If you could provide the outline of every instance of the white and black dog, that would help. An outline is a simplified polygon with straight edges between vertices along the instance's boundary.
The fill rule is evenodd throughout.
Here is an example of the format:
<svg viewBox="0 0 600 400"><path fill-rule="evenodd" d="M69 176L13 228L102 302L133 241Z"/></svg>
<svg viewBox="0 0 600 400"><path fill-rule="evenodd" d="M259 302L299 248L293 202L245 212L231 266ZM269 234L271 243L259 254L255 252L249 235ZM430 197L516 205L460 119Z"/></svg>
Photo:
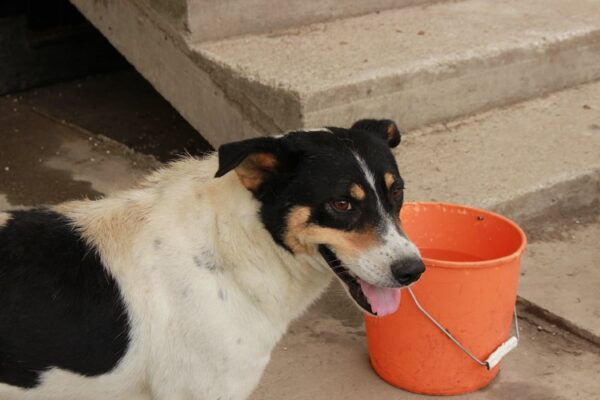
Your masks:
<svg viewBox="0 0 600 400"><path fill-rule="evenodd" d="M366 312L382 316L395 310L399 302L399 288L416 281L424 270L418 250L403 234L398 217L403 201L403 182L390 148L400 144L400 132L390 120L360 120L350 129L335 128L292 132L282 136L251 139L221 146L216 154L200 159L186 158L150 175L140 186L96 201L74 201L47 208L0 212L0 400L28 399L59 400L111 399L136 400L144 399L173 400L193 399L230 400L246 399L256 386L275 346L291 320L297 318L325 289L332 276L337 276L355 303Z"/></svg>

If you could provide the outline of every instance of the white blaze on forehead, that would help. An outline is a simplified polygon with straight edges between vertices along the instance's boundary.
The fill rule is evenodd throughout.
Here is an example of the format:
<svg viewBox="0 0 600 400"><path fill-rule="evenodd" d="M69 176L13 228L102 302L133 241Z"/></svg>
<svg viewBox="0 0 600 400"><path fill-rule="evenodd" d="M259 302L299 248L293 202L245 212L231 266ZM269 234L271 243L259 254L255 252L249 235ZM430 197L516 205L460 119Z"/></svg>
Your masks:
<svg viewBox="0 0 600 400"><path fill-rule="evenodd" d="M376 191L374 175L373 174L368 167L366 163L358 154L354 153L353 154L359 165L369 185L373 190L377 197L377 191Z"/></svg>
<svg viewBox="0 0 600 400"><path fill-rule="evenodd" d="M269 135L274 138L279 139L285 136L290 133L296 132L317 133L319 132L324 133L333 133L332 131L326 128L308 128L306 129L299 129L291 131L287 131L286 133L274 134Z"/></svg>
<svg viewBox="0 0 600 400"><path fill-rule="evenodd" d="M373 191L375 196L378 210L382 220L383 221L389 222L389 217L387 216L380 198L376 188L375 179L374 175L368 167L365 161L357 154L353 152L353 154L357 161L364 175L366 180Z"/></svg>
<svg viewBox="0 0 600 400"><path fill-rule="evenodd" d="M314 132L320 132L329 133L333 133L332 131L326 128L320 127L322 128L313 128L299 129L295 131L298 132L309 132L307 133Z"/></svg>
<svg viewBox="0 0 600 400"><path fill-rule="evenodd" d="M351 268L358 276L372 284L384 287L397 285L392 275L390 267L395 262L404 259L420 259L420 254L416 246L405 237L399 230L397 224L388 213L386 213L376 188L374 175L368 167L365 161L358 155L354 155L364 175L366 180L376 196L377 207L381 218L379 229L381 233L381 244L370 249L361 255L358 264L355 268Z"/></svg>
<svg viewBox="0 0 600 400"><path fill-rule="evenodd" d="M11 214L4 212L0 212L0 228L4 227L4 226L8 221L11 217Z"/></svg>

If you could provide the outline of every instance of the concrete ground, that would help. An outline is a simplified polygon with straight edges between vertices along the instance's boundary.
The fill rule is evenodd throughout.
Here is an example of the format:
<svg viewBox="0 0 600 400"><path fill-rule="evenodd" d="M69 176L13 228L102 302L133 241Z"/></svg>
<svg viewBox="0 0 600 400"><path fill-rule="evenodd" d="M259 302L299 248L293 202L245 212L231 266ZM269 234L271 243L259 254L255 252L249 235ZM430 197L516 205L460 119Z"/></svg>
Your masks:
<svg viewBox="0 0 600 400"><path fill-rule="evenodd" d="M133 72L123 72L53 86L0 98L0 208L40 205L84 196L97 197L131 185L148 171L160 164L155 157L141 152L159 154L161 159L168 159L192 144L195 153L205 151L194 132L173 113L172 109ZM524 260L520 294L527 306L521 308L521 342L518 348L506 358L500 375L487 389L474 394L455 397L461 399L522 399L533 400L594 399L600 396L600 343L592 341L598 334L599 298L594 292L600 280L594 265L600 258L600 252L596 244L600 226L598 208L594 205L577 213L549 215L523 223L531 242ZM415 399L429 397L411 394L386 384L370 369L361 316L336 283L302 318L294 322L279 345L252 400L287 399ZM167 129L177 139L167 144L158 141ZM116 140L128 143L140 151L135 151ZM151 146L143 146L146 137ZM154 117L145 124L148 116Z"/></svg>
<svg viewBox="0 0 600 400"><path fill-rule="evenodd" d="M387 384L374 373L369 364L362 318L335 282L321 300L301 319L292 324L288 333L275 349L272 359L258 388L251 400L304 400L327 399L361 400L368 399L380 400L387 399L401 400L434 398L406 392ZM598 346L593 345L527 313L522 313L520 320L521 340L518 348L506 358L500 374L491 385L482 391L462 396L451 397L457 399L498 400L503 399L538 400L597 399L600 395L600 383L597 379L600 373L600 352Z"/></svg>

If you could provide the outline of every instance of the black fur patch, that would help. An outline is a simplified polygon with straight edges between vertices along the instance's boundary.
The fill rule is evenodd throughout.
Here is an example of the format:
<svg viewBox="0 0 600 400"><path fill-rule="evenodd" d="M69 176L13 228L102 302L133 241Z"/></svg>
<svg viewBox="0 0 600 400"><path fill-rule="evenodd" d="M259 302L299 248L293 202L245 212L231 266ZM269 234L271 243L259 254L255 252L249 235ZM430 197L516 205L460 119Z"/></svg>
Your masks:
<svg viewBox="0 0 600 400"><path fill-rule="evenodd" d="M123 300L116 282L105 270L95 249L88 246L64 216L48 210L12 211L12 217L0 231L0 382L27 388L35 387L39 382L40 373L54 366L86 376L94 376L110 372L125 354L128 347L130 327Z"/></svg>

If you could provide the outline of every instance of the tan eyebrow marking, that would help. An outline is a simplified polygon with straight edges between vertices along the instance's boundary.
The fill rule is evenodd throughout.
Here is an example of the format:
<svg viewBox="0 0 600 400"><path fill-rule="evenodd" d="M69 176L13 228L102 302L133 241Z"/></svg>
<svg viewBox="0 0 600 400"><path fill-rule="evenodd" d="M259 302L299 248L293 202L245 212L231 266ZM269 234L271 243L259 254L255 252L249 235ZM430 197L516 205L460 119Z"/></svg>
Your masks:
<svg viewBox="0 0 600 400"><path fill-rule="evenodd" d="M358 184L352 184L350 193L352 197L360 201L364 200L364 199L366 195L364 189Z"/></svg>
<svg viewBox="0 0 600 400"><path fill-rule="evenodd" d="M384 178L387 189L389 190L395 181L394 175L392 173L388 172L387 171L384 175Z"/></svg>

